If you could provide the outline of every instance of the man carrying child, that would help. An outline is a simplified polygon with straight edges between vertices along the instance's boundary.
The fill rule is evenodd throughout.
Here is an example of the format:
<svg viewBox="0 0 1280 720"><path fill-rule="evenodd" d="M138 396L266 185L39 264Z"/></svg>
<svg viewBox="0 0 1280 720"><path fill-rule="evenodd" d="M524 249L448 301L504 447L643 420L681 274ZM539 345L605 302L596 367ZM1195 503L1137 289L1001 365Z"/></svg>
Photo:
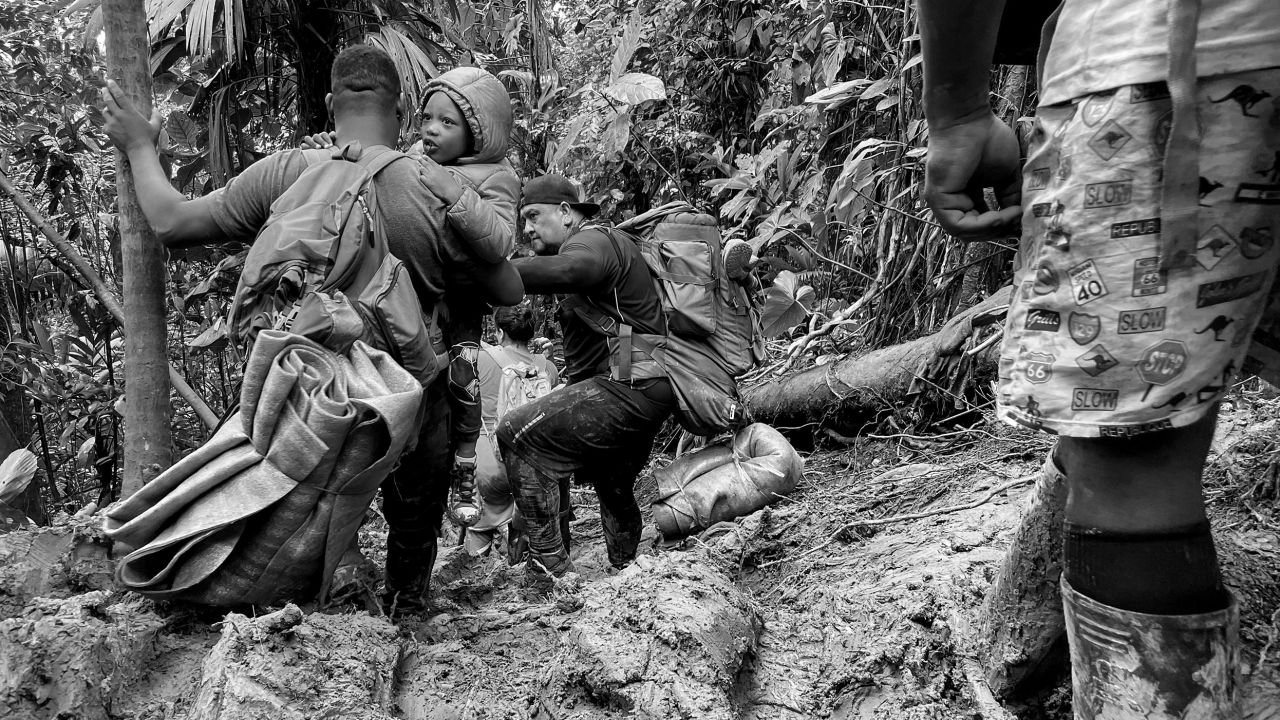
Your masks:
<svg viewBox="0 0 1280 720"><path fill-rule="evenodd" d="M508 305L521 301L524 291L513 268L506 261L502 226L511 213L510 192L505 212L500 203L488 204L495 182L480 181L475 188L460 185L439 166L464 157L475 157L476 175L493 178L501 173L484 171L479 165L500 164L506 136L492 144L503 149L496 156L486 151L486 138L501 136L510 123L490 130L473 105L474 127L463 128L460 142L432 129L424 135L424 145L439 156L434 160L392 162L373 179L390 251L407 265L423 311L432 314L463 275L469 275L483 300ZM110 82L103 93L107 134L129 157L143 211L164 245L177 248L235 240L251 242L270 215L271 205L311 163L304 150L282 150L250 166L226 187L190 201L172 188L159 163L155 145L161 122L158 112L148 122ZM450 458L448 378L442 375L424 393L424 418L417 446L383 484L384 512L388 522L387 594L394 611L423 608L439 529L447 501ZM396 148L406 104L394 64L384 51L362 43L343 50L334 61L328 106L335 122L338 149L351 160L376 148ZM446 115L437 97L457 102L447 91L430 95L423 115Z"/></svg>

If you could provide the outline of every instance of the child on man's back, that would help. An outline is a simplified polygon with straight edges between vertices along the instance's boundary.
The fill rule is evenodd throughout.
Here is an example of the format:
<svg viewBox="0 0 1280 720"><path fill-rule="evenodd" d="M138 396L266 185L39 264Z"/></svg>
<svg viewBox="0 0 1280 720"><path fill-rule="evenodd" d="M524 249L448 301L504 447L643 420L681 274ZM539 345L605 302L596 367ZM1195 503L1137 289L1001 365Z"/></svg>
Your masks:
<svg viewBox="0 0 1280 720"><path fill-rule="evenodd" d="M494 75L475 67L459 67L442 74L427 85L418 119L421 142L421 181L448 207L444 247L460 261L492 264L507 258L514 246L516 203L521 184L506 156L513 116L506 88ZM477 364L482 321L490 309L475 288L453 284L446 295L443 328L450 350L449 381L452 418L451 436L455 456L451 475L454 497L450 503L450 515L458 525L469 526L480 517L475 495L476 444L482 427Z"/></svg>
<svg viewBox="0 0 1280 720"><path fill-rule="evenodd" d="M445 252L459 263L494 264L506 258L514 247L516 207L521 182L506 157L513 116L507 90L494 75L476 67L458 67L428 82L417 118L420 140L407 153L419 159L422 184L441 201L444 212L438 229ZM483 318L489 311L485 298L469 282L465 273L451 278L440 317L445 339L449 347L449 380L454 458L450 481L455 493L450 505L450 514L455 523L468 527L480 517L474 489L475 450L481 427L477 363ZM303 147L323 147L333 140L327 133L306 138Z"/></svg>

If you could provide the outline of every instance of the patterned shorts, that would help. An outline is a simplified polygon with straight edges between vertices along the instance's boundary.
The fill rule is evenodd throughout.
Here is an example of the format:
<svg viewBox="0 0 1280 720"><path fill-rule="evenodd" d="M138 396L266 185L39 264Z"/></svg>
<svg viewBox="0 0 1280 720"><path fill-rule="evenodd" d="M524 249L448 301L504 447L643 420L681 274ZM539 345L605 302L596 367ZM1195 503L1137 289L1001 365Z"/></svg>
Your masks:
<svg viewBox="0 0 1280 720"><path fill-rule="evenodd" d="M1162 270L1159 263L1161 172L1172 109L1164 82L1129 86L1040 109L1024 173L1022 238L999 368L998 415L1006 420L1060 434L1083 437L1121 437L1194 423L1223 396L1236 372L1243 369L1280 380L1280 293L1272 294L1280 243L1280 68L1201 79L1197 93L1201 133L1199 238L1192 266Z"/></svg>

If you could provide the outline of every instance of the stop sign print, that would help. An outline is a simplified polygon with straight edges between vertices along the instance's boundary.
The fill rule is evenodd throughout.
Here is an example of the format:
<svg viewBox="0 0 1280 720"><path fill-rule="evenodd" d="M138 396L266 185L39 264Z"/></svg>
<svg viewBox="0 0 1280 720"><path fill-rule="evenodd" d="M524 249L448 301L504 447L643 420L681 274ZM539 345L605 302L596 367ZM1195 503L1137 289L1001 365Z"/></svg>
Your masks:
<svg viewBox="0 0 1280 720"><path fill-rule="evenodd" d="M1183 342L1175 340L1165 340L1150 347L1145 351L1137 367L1139 375L1149 385L1141 400L1145 401L1153 388L1158 385L1166 385L1181 374L1185 368L1187 359L1187 351Z"/></svg>
<svg viewBox="0 0 1280 720"><path fill-rule="evenodd" d="M1166 385L1182 373L1185 368L1187 359L1187 351L1183 342L1175 340L1165 340L1150 347L1145 351L1138 365L1138 371L1143 381L1153 385Z"/></svg>

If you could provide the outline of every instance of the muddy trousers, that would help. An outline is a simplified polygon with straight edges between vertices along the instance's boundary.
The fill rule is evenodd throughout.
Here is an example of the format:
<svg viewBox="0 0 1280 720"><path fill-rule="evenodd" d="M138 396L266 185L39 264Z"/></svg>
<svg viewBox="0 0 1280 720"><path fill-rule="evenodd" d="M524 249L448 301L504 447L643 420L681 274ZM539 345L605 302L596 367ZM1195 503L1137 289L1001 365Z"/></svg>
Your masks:
<svg viewBox="0 0 1280 720"><path fill-rule="evenodd" d="M507 453L505 459L508 476L512 481L531 556L553 574L558 575L573 569L569 558L569 522L571 515L568 498L569 477L554 478L537 470L513 453ZM637 464L635 457L623 458L607 467L602 464L584 467L575 474L579 482L590 482L595 488L600 504L600 515L609 561L615 567L622 568L635 558L639 544L642 526L642 519L632 486L649 453L647 448ZM637 454L620 452L624 456Z"/></svg>
<svg viewBox="0 0 1280 720"><path fill-rule="evenodd" d="M402 458L400 465L382 484L383 514L388 524L386 575L386 591L388 602L403 609L418 609L425 606L431 571L437 552L437 542L448 497L451 456L449 441L450 407L445 384L448 380L443 377L431 385L424 395L424 419L416 447Z"/></svg>
<svg viewBox="0 0 1280 720"><path fill-rule="evenodd" d="M1240 717L1238 608L1233 598L1225 609L1197 614L1161 615L1134 612L1111 607L1080 594L1063 577L1062 586L1063 604L1071 656L1074 712L1076 720L1170 720L1195 718L1199 720L1233 720Z"/></svg>
<svg viewBox="0 0 1280 720"><path fill-rule="evenodd" d="M563 543L561 527L561 486L571 478L594 487L599 498L603 531L611 563L620 568L635 558L642 521L632 485L645 464L656 434L675 408L676 400L669 381L663 378L624 383L599 376L581 380L511 411L499 421L497 437L534 559L553 573L562 574L572 567Z"/></svg>

